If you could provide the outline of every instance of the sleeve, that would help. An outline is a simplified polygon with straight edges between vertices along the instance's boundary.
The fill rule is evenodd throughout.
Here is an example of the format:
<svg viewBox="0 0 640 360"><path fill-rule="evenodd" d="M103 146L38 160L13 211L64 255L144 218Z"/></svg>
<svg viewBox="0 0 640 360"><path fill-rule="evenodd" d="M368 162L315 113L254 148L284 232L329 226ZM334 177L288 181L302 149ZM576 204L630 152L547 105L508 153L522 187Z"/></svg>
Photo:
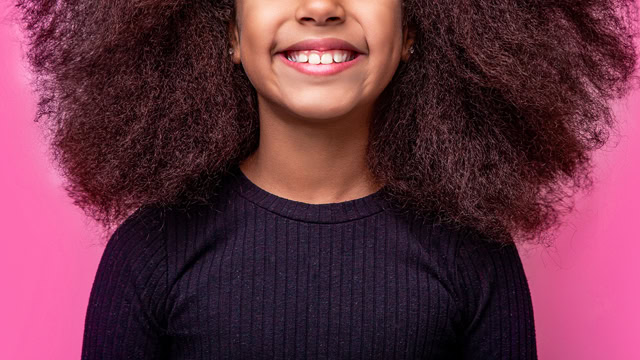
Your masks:
<svg viewBox="0 0 640 360"><path fill-rule="evenodd" d="M537 354L533 310L529 286L517 248L514 243L504 244L489 241L476 232L470 232L460 243L456 252L456 276L463 317L463 326L458 349L465 360L476 359L537 359Z"/></svg>
<svg viewBox="0 0 640 360"><path fill-rule="evenodd" d="M82 360L105 359L162 359L166 351L160 346L167 341L160 341L166 331L161 318L162 304L166 297L166 249L162 218L158 209L140 208L117 228L109 240L101 257L92 287L86 312L82 351Z"/></svg>

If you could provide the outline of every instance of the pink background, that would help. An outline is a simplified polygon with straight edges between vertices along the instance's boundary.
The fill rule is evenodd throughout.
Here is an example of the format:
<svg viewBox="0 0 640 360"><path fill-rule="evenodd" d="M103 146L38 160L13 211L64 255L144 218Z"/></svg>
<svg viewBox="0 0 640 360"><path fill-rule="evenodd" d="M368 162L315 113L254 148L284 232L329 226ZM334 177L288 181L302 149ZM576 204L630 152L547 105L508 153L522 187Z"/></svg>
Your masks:
<svg viewBox="0 0 640 360"><path fill-rule="evenodd" d="M103 248L98 242L98 229L69 200L61 187L62 181L50 163L42 138L34 121L35 99L29 87L29 75L21 59L23 48L18 28L10 22L6 0L0 0L0 172L0 281L3 289L0 299L0 359L63 359L80 358L84 319L90 290ZM610 145L598 153L595 174L596 186L590 195L581 194L576 200L574 212L566 218L554 248L519 249L532 292L539 359L640 359L640 266L638 262L640 253L640 159L640 92L636 91L615 107L623 135L616 147Z"/></svg>

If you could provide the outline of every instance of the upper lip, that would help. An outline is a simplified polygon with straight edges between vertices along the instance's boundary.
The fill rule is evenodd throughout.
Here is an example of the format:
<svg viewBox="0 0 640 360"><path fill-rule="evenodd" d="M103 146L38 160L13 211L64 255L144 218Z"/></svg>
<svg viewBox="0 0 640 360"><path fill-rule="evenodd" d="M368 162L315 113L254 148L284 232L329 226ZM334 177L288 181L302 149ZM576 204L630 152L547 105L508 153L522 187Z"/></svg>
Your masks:
<svg viewBox="0 0 640 360"><path fill-rule="evenodd" d="M365 53L354 45L344 40L337 38L318 38L314 39L307 39L297 42L279 52L313 50L323 51L326 50L347 50L352 51L358 53Z"/></svg>

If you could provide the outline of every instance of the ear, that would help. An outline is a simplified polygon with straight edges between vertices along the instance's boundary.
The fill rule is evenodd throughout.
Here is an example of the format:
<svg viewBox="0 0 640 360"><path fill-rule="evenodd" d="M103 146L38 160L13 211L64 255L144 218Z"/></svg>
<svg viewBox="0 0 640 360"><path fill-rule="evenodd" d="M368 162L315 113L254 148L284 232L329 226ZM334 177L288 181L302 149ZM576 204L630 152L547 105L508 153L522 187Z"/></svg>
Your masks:
<svg viewBox="0 0 640 360"><path fill-rule="evenodd" d="M233 54L230 55L227 53L235 64L240 64L241 62L240 52L239 39L239 33L237 25L235 20L231 20L228 24L228 31L230 48L233 49Z"/></svg>
<svg viewBox="0 0 640 360"><path fill-rule="evenodd" d="M405 62L409 60L410 55L409 48L415 43L415 34L416 34L415 30L412 26L406 25L403 28L403 44L401 58Z"/></svg>

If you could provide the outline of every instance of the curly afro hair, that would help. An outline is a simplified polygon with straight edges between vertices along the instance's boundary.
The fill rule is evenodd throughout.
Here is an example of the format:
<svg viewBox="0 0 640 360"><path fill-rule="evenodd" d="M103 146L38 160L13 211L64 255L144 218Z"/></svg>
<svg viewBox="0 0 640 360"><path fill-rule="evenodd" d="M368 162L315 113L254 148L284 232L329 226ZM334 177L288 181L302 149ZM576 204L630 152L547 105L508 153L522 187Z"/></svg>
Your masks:
<svg viewBox="0 0 640 360"><path fill-rule="evenodd" d="M392 80L376 102L377 110L371 124L367 163L374 176L385 185L385 197L399 208L479 230L495 242L544 240L548 230L557 224L563 201L574 191L591 187L591 152L605 144L615 124L609 100L628 95L637 63L634 41L637 6L634 0L407 0L403 2L403 20L417 32L411 61L401 62ZM44 118L53 156L66 181L65 187L75 204L106 228L115 226L137 208L151 204L180 206L206 202L225 172L257 149L259 126L256 93L241 66L233 64L226 50L230 47L227 24L235 17L235 1L133 0L91 1L65 0L16 0L15 5L30 46L27 56L39 97L35 122Z"/></svg>

